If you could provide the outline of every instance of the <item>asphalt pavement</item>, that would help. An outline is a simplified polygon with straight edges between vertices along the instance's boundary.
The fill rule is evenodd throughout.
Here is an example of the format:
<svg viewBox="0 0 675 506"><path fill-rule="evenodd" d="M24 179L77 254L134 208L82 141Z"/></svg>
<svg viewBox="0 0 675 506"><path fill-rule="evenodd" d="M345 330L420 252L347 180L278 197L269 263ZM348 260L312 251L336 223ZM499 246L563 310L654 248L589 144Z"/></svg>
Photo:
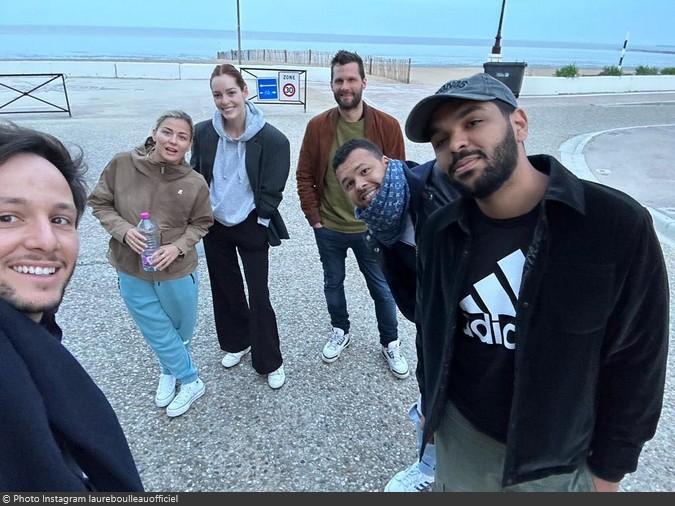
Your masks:
<svg viewBox="0 0 675 506"><path fill-rule="evenodd" d="M348 259L346 290L352 322L353 343L334 364L324 364L319 356L331 329L322 289L322 272L312 233L301 212L296 191L294 169L307 120L334 104L328 83L310 83L306 92L307 110L296 104L261 104L268 120L287 135L291 144L292 169L280 209L292 238L270 252L270 293L278 319L287 383L276 392L251 368L249 355L231 370L223 369L214 327L205 259L200 260L200 312L192 353L207 391L185 415L171 419L153 403L158 371L153 355L129 316L117 291L115 273L105 259L108 236L88 210L80 225L81 247L79 263L57 318L64 328L65 344L77 356L108 397L121 420L147 491L380 492L390 477L416 459L414 428L406 412L417 396L416 379L398 380L390 373L380 352L372 302L352 255ZM675 93L644 93L636 94L544 97L520 97L519 102L530 118L527 152L554 154L579 175L622 189L650 208L662 235L672 294L675 277L675 252L671 223L675 215L674 157ZM111 156L141 143L163 110L183 108L197 121L210 117L213 109L208 82L75 78L67 82L72 114L12 114L0 118L46 131L83 150L90 168L88 180L92 188ZM644 448L637 471L624 478L622 491L675 491L675 416L673 360L671 352L663 413L656 436ZM403 123L415 102L436 90L436 86L408 85L371 77L363 99L398 118ZM400 315L400 336L410 367L415 367L414 328ZM407 158L421 162L434 157L430 146L407 142Z"/></svg>

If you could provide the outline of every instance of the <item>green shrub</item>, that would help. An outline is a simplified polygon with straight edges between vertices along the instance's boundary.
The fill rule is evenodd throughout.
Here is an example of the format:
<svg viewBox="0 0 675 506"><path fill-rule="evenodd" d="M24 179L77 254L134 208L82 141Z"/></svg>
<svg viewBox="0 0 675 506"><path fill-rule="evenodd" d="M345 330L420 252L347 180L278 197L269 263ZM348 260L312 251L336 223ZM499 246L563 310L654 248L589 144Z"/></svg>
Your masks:
<svg viewBox="0 0 675 506"><path fill-rule="evenodd" d="M641 65L635 68L635 75L657 75L659 74L659 70L657 67L653 67Z"/></svg>
<svg viewBox="0 0 675 506"><path fill-rule="evenodd" d="M555 71L555 77L561 77L572 78L579 77L579 70L575 63L566 65L560 68Z"/></svg>
<svg viewBox="0 0 675 506"><path fill-rule="evenodd" d="M661 75L675 75L675 67L664 67L666 68L662 68L660 72Z"/></svg>
<svg viewBox="0 0 675 506"><path fill-rule="evenodd" d="M623 74L622 73L621 69L617 66L605 66L599 75L602 76L620 76Z"/></svg>

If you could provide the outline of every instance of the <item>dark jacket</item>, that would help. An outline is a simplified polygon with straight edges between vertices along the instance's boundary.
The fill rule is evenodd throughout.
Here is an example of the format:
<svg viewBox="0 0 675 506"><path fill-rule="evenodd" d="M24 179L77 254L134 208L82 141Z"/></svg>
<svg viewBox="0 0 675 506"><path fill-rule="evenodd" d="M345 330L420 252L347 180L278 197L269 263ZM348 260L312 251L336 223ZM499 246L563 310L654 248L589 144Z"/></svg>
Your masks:
<svg viewBox="0 0 675 506"><path fill-rule="evenodd" d="M324 182L326 171L328 167L330 150L335 138L339 116L338 108L334 107L312 118L307 125L300 151L296 173L297 189L303 213L311 226L321 221L320 214L320 206L324 193ZM363 136L381 148L383 154L389 157L401 160L405 160L405 146L400 125L395 117L369 106L364 102L363 114L365 131Z"/></svg>
<svg viewBox="0 0 675 506"><path fill-rule="evenodd" d="M382 269L398 308L408 320L414 321L416 294L416 247L412 245L399 241L390 246L386 246L375 238L369 230L365 235L366 243L377 259ZM447 177L434 168L435 160L431 160L419 166L410 161L405 161L404 172L409 186L410 200L408 211L412 220L416 237L430 214L457 197L459 192L450 186Z"/></svg>
<svg viewBox="0 0 675 506"><path fill-rule="evenodd" d="M281 239L289 239L289 235L278 208L283 198L283 193L290 171L290 145L287 137L270 123L265 123L262 129L246 143L246 168L253 192L257 217L270 220L268 230L268 241L271 246L281 245ZM190 162L194 169L203 175L210 187L212 181L213 169L219 138L210 119L196 124Z"/></svg>
<svg viewBox="0 0 675 506"><path fill-rule="evenodd" d="M143 486L131 453L117 417L104 395L84 369L60 341L61 331L55 321L53 312L46 312L40 325L4 301L0 301L0 423L0 490L18 492L143 492Z"/></svg>
<svg viewBox="0 0 675 506"><path fill-rule="evenodd" d="M528 157L536 168L550 176L532 241L527 254L516 312L514 389L506 446L503 487L570 471L586 460L593 474L614 483L635 470L643 444L654 436L663 401L669 328L669 300L666 267L649 212L631 197L609 187L578 179L551 156L540 155ZM420 324L418 330L418 379L423 396L424 440L428 442L440 423L448 397L448 380L457 328L459 295L471 254L466 199L460 199L430 216L419 238L418 257Z"/></svg>

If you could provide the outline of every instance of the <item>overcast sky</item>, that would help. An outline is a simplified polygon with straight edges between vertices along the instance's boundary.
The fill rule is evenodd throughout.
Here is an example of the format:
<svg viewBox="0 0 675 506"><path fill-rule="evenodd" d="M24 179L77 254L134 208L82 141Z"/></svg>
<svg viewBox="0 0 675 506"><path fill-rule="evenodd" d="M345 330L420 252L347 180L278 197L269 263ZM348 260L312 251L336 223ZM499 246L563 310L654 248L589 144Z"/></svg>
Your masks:
<svg viewBox="0 0 675 506"><path fill-rule="evenodd" d="M342 34L347 35L391 35L490 39L496 35L503 0L288 0L283 2L272 0L239 0L241 31L259 31ZM657 45L675 45L675 0L507 0L502 29L503 39L622 44L628 31L631 44L642 46ZM237 0L0 0L0 25L76 25L237 30Z"/></svg>

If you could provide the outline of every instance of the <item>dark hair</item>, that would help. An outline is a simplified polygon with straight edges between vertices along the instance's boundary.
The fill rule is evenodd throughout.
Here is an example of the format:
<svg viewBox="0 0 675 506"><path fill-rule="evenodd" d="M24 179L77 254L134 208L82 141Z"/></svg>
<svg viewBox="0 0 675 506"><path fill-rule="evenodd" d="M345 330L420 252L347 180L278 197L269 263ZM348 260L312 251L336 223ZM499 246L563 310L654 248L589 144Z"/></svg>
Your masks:
<svg viewBox="0 0 675 506"><path fill-rule="evenodd" d="M339 50L335 55L331 61L331 81L333 80L334 68L337 65L345 65L351 63L358 63L360 77L365 80L365 71L364 64L362 59L357 53L344 50Z"/></svg>
<svg viewBox="0 0 675 506"><path fill-rule="evenodd" d="M62 174L70 187L77 212L77 225L85 209L87 193L87 187L85 177L87 167L83 160L83 152L78 146L76 154L71 154L61 141L49 134L10 123L0 123L0 167L17 154L33 154L43 158L53 164Z"/></svg>
<svg viewBox="0 0 675 506"><path fill-rule="evenodd" d="M357 149L364 149L368 151L380 160L384 156L381 149L375 144L369 140L364 138L354 138L356 139L351 139L342 144L336 151L333 157L332 162L333 170L336 170L339 165L341 165L352 152Z"/></svg>
<svg viewBox="0 0 675 506"><path fill-rule="evenodd" d="M226 75L232 77L236 82L239 88L243 91L246 87L246 83L241 74L239 70L234 66L230 64L220 64L215 67L211 75L210 79L210 83L214 78L222 75Z"/></svg>

